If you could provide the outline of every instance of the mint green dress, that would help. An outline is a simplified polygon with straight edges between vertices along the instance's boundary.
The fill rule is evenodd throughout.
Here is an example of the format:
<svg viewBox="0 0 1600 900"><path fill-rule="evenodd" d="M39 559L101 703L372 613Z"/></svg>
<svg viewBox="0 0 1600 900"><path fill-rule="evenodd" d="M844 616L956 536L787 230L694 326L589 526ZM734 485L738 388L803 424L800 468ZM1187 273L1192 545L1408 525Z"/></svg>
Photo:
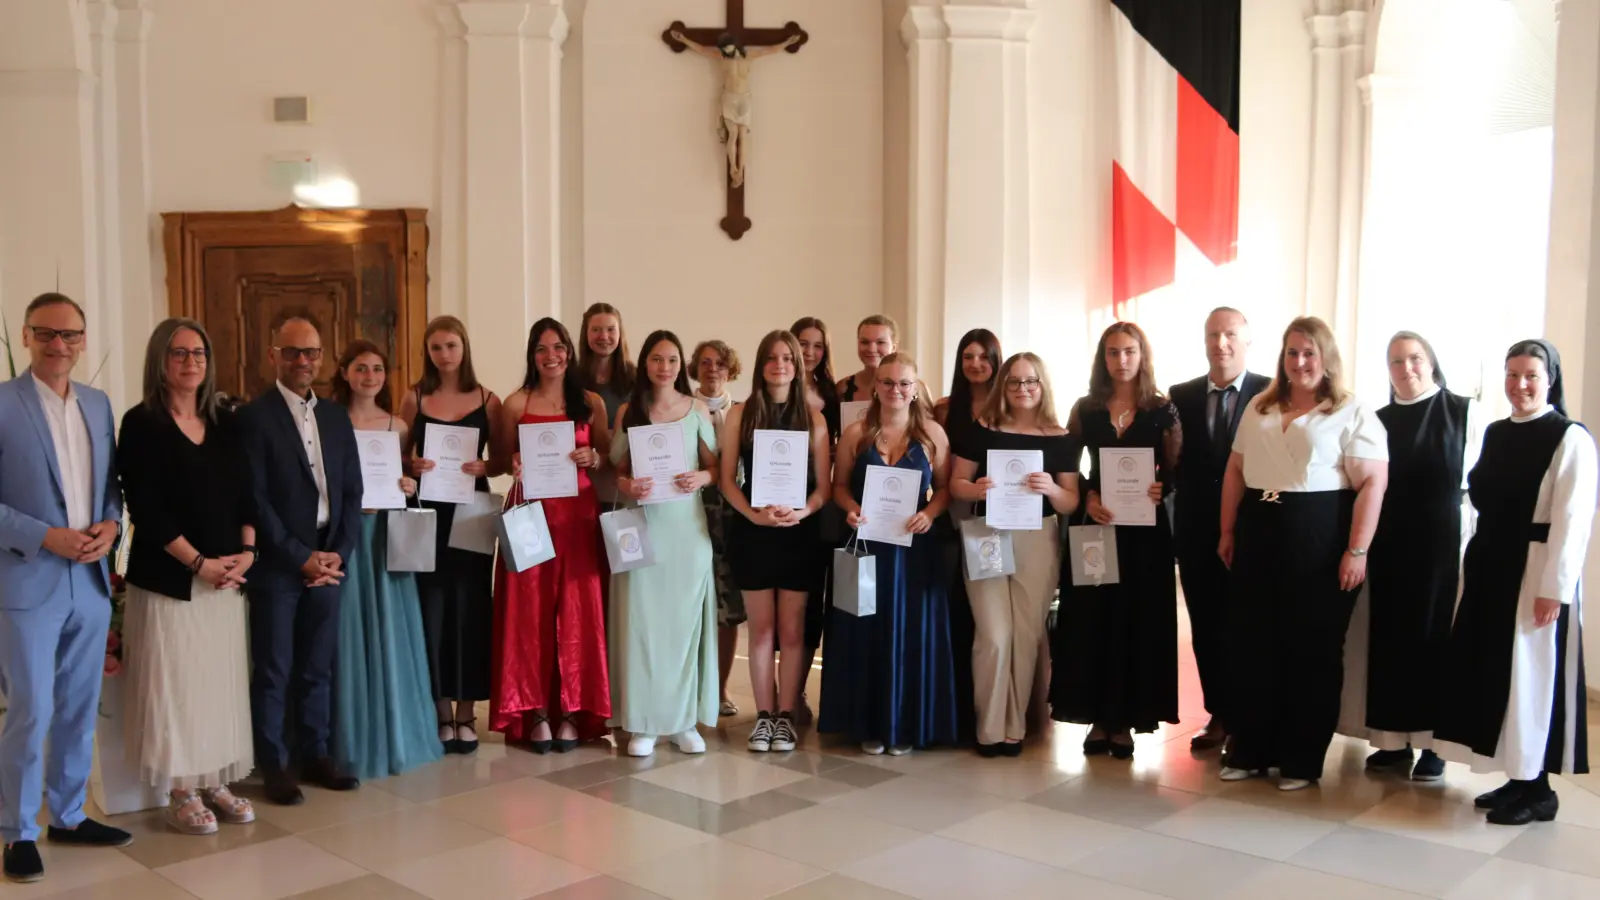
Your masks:
<svg viewBox="0 0 1600 900"><path fill-rule="evenodd" d="M608 635L611 671L612 725L635 735L669 736L692 730L697 723L716 725L719 705L716 592L711 544L703 505L696 496L681 500L644 506L655 562L648 567L612 575ZM716 430L696 406L679 422L689 463L698 467L699 443L716 452ZM628 454L626 431L613 438L611 461L619 464Z"/></svg>

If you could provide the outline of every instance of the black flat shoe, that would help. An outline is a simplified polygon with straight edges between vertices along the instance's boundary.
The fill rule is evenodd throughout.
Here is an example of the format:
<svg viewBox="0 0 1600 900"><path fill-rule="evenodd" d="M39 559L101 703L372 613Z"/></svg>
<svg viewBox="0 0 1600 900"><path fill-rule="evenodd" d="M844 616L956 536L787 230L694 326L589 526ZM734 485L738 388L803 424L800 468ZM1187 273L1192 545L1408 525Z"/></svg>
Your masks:
<svg viewBox="0 0 1600 900"><path fill-rule="evenodd" d="M556 753L565 754L575 749L579 742L578 738L562 738L556 737L553 742L553 748ZM562 725L572 724L575 733L577 730L577 725L575 720L575 716L564 716L561 720Z"/></svg>
<svg viewBox="0 0 1600 900"><path fill-rule="evenodd" d="M100 847L124 847L133 843L133 837L129 832L100 823L87 818L75 828L70 829L53 826L47 827L46 838L53 843Z"/></svg>
<svg viewBox="0 0 1600 900"><path fill-rule="evenodd" d="M20 883L30 883L40 881L44 875L43 863L34 841L18 841L4 846L3 867L4 876L7 880Z"/></svg>
<svg viewBox="0 0 1600 900"><path fill-rule="evenodd" d="M455 752L462 755L468 755L476 752L480 744L476 737L475 722L475 717L464 721L456 721L452 723L456 726L458 735ZM459 738L460 730L464 726L473 728L474 737L471 741Z"/></svg>
<svg viewBox="0 0 1600 900"><path fill-rule="evenodd" d="M1097 739L1086 739L1083 744L1082 750L1085 756L1090 756L1105 755L1111 748L1111 743L1109 738L1101 738Z"/></svg>
<svg viewBox="0 0 1600 900"><path fill-rule="evenodd" d="M1477 796L1474 802L1475 808L1482 810L1492 810L1517 800L1522 792L1522 786L1514 782L1509 782L1501 787Z"/></svg>
<svg viewBox="0 0 1600 900"><path fill-rule="evenodd" d="M1526 825L1536 821L1547 822L1555 819L1559 808L1558 796L1551 791L1547 796L1537 799L1530 799L1526 793L1514 801L1492 809L1487 816L1487 821L1492 824L1511 826Z"/></svg>
<svg viewBox="0 0 1600 900"><path fill-rule="evenodd" d="M1364 763L1367 771L1390 773L1410 777L1415 759L1413 749L1408 748L1400 750L1382 750L1376 751L1369 755Z"/></svg>
<svg viewBox="0 0 1600 900"><path fill-rule="evenodd" d="M976 744L975 748L978 755L984 758L997 758L1003 755L1005 744L1001 743L986 744L981 742Z"/></svg>
<svg viewBox="0 0 1600 900"><path fill-rule="evenodd" d="M550 752L555 743L551 738L542 740L529 740L528 744L533 753L540 755L544 755ZM534 713L530 732L542 724L549 725L549 718L542 714Z"/></svg>
<svg viewBox="0 0 1600 900"><path fill-rule="evenodd" d="M1017 742L1008 742L1001 745L1000 755L1007 758L1017 758L1021 756L1023 751L1023 743L1019 741Z"/></svg>
<svg viewBox="0 0 1600 900"><path fill-rule="evenodd" d="M301 789L293 777L283 770L268 769L263 772L264 793L267 800L275 805L294 806L303 803L305 798Z"/></svg>
<svg viewBox="0 0 1600 900"><path fill-rule="evenodd" d="M459 753L459 741L453 738L447 739L441 738L440 743L444 754L448 755ZM447 719L438 721L438 728L450 728L454 734L455 723Z"/></svg>
<svg viewBox="0 0 1600 900"><path fill-rule="evenodd" d="M1121 760L1128 760L1132 758L1134 754L1134 745L1130 743L1111 742L1109 750L1110 754L1114 759Z"/></svg>

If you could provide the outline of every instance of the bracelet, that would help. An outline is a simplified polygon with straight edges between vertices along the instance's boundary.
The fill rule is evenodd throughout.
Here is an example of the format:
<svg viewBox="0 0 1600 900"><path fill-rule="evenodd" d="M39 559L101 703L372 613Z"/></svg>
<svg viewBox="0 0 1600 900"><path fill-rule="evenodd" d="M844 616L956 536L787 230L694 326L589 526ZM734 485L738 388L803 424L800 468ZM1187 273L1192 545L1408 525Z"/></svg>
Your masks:
<svg viewBox="0 0 1600 900"><path fill-rule="evenodd" d="M241 546L241 552L248 552L252 557L252 562L258 561L259 557L259 553L257 547L251 544L246 544Z"/></svg>
<svg viewBox="0 0 1600 900"><path fill-rule="evenodd" d="M198 574L206 561L206 559L202 554L198 554L189 565L189 569L192 574Z"/></svg>

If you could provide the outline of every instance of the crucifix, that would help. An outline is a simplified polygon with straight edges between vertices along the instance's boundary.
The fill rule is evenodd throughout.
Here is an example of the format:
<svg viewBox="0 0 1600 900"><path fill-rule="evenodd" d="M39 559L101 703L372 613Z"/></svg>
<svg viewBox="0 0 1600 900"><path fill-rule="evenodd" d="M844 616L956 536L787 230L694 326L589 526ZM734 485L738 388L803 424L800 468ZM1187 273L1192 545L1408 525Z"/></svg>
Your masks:
<svg viewBox="0 0 1600 900"><path fill-rule="evenodd" d="M690 28L680 21L674 21L662 35L663 40L674 53L690 50L719 64L723 81L721 100L716 120L719 139L726 145L727 170L726 195L726 214L719 225L732 240L739 240L752 224L744 211L744 187L751 116L751 101L749 89L749 66L751 60L783 51L794 53L808 40L808 35L797 23L790 21L782 28L746 28L744 22L744 0L726 0L725 27Z"/></svg>

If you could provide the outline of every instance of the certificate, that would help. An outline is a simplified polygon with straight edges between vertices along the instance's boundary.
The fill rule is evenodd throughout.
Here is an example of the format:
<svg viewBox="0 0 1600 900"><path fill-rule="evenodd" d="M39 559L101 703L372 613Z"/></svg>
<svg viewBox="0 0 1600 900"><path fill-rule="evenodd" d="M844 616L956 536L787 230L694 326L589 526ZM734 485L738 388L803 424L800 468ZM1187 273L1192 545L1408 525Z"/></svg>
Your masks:
<svg viewBox="0 0 1600 900"><path fill-rule="evenodd" d="M751 506L758 509L769 506L787 507L791 509L804 509L807 505L807 476L809 469L809 433L804 431L766 430L757 428L753 433L752 470L749 474L750 489L749 500Z"/></svg>
<svg viewBox="0 0 1600 900"><path fill-rule="evenodd" d="M694 495L679 492L674 481L675 477L690 470L681 423L674 422L660 425L632 426L627 429L632 475L635 479L647 477L652 479L650 494L638 501L644 505L684 499Z"/></svg>
<svg viewBox="0 0 1600 900"><path fill-rule="evenodd" d="M1041 530L1044 496L1029 489L1027 483L1029 474L1043 471L1043 450L987 450L987 476L995 485L986 491L986 525L995 530Z"/></svg>
<svg viewBox="0 0 1600 900"><path fill-rule="evenodd" d="M521 482L524 500L579 496L578 468L570 457L575 449L575 424L570 420L551 423L525 423L518 426L519 446L522 464Z"/></svg>
<svg viewBox="0 0 1600 900"><path fill-rule="evenodd" d="M436 502L461 504L473 501L476 479L460 470L464 464L477 459L478 429L474 427L449 426L429 423L426 427L423 457L434 462L435 468L422 474L418 496L422 499Z"/></svg>
<svg viewBox="0 0 1600 900"><path fill-rule="evenodd" d="M403 509L406 505L406 498L400 486L402 475L399 432L357 430L355 433L363 480L362 509Z"/></svg>
<svg viewBox="0 0 1600 900"><path fill-rule="evenodd" d="M905 547L912 546L914 536L907 529L908 522L918 511L918 493L921 486L920 473L903 468L867 465L862 499L861 514L866 521L859 530L860 538Z"/></svg>
<svg viewBox="0 0 1600 900"><path fill-rule="evenodd" d="M1151 448L1101 448L1100 453L1100 501L1112 514L1116 526L1154 526L1157 521L1156 504L1151 502L1148 493L1149 487L1155 480L1155 451Z"/></svg>
<svg viewBox="0 0 1600 900"><path fill-rule="evenodd" d="M849 401L840 403L840 423L841 431L852 423L864 420L872 402L868 401Z"/></svg>

